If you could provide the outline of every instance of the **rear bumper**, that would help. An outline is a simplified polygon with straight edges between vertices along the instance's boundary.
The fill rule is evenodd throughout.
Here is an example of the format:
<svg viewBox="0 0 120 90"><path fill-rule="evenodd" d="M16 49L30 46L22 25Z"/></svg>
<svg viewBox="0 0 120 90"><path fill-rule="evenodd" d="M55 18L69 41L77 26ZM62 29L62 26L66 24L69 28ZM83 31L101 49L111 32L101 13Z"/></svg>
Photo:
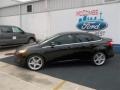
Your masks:
<svg viewBox="0 0 120 90"><path fill-rule="evenodd" d="M114 55L115 55L113 50L114 49L110 50L107 52L106 51L107 57L108 58L114 57Z"/></svg>

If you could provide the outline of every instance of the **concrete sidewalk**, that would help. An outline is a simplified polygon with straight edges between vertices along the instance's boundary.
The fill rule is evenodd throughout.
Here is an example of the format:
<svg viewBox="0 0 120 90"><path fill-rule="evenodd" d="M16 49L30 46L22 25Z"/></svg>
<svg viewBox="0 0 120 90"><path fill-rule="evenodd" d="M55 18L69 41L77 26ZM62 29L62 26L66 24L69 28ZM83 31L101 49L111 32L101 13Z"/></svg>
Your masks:
<svg viewBox="0 0 120 90"><path fill-rule="evenodd" d="M67 81L56 78L40 73L28 70L28 69L21 68L16 66L1 62L0 63L0 90L93 90L95 89L90 88L80 85Z"/></svg>
<svg viewBox="0 0 120 90"><path fill-rule="evenodd" d="M2 72L0 72L0 90L41 90L41 88L30 83L24 81L20 79L6 73Z"/></svg>
<svg viewBox="0 0 120 90"><path fill-rule="evenodd" d="M0 90L94 90L94 89L80 85L67 81L63 80L50 76L40 73L28 70L28 69L23 68L12 65L7 63L1 62L0 63ZM12 56L8 54L13 53L16 51L14 50L5 50L7 51L0 52L0 59L5 58L10 56Z"/></svg>

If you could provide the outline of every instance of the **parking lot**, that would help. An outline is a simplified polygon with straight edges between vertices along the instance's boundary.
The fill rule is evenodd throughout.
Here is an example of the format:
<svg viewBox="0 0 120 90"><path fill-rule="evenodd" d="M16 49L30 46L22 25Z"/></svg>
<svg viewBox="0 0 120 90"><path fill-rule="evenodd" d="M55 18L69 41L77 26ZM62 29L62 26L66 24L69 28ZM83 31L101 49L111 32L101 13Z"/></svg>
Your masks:
<svg viewBox="0 0 120 90"><path fill-rule="evenodd" d="M0 0L0 90L120 90L120 54L120 29L120 0Z"/></svg>
<svg viewBox="0 0 120 90"><path fill-rule="evenodd" d="M99 90L119 90L120 88L119 84L120 82L120 78L119 76L120 72L119 67L120 69L120 59L119 61L120 55L118 54L116 54L114 58L110 59L104 66L97 67L92 65L89 63L88 63L77 61L62 62L52 63L46 66L42 70L38 71L37 71L40 75L41 73L43 74L57 78L68 81L75 83L79 85L81 85L85 86ZM9 56L10 53L14 51L14 48L9 48L9 50L2 51L3 54L8 57L4 58L1 58L0 61L17 67L20 68L15 62L15 57L13 56ZM26 71L26 68L23 68L23 70L25 69ZM27 71L29 71L28 69Z"/></svg>

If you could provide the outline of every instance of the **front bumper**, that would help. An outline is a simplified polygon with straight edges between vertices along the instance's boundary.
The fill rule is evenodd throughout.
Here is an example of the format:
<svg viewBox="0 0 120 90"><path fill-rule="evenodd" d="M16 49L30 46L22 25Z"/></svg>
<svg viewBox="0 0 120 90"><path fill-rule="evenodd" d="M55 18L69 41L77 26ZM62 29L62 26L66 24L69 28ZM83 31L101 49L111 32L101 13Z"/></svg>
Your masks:
<svg viewBox="0 0 120 90"><path fill-rule="evenodd" d="M15 55L15 61L18 65L22 66L26 66L27 64L27 62L25 56L24 56L21 54L15 53L14 57Z"/></svg>
<svg viewBox="0 0 120 90"><path fill-rule="evenodd" d="M18 65L23 66L25 66L26 65L26 61L17 57L15 57L15 61Z"/></svg>

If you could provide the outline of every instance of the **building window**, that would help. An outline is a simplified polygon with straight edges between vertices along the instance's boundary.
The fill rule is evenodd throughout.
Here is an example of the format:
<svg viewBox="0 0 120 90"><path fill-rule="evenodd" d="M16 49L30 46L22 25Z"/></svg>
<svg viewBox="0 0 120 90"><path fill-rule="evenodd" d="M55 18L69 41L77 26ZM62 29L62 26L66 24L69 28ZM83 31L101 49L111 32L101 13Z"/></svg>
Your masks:
<svg viewBox="0 0 120 90"><path fill-rule="evenodd" d="M27 12L32 12L32 5L27 5Z"/></svg>

